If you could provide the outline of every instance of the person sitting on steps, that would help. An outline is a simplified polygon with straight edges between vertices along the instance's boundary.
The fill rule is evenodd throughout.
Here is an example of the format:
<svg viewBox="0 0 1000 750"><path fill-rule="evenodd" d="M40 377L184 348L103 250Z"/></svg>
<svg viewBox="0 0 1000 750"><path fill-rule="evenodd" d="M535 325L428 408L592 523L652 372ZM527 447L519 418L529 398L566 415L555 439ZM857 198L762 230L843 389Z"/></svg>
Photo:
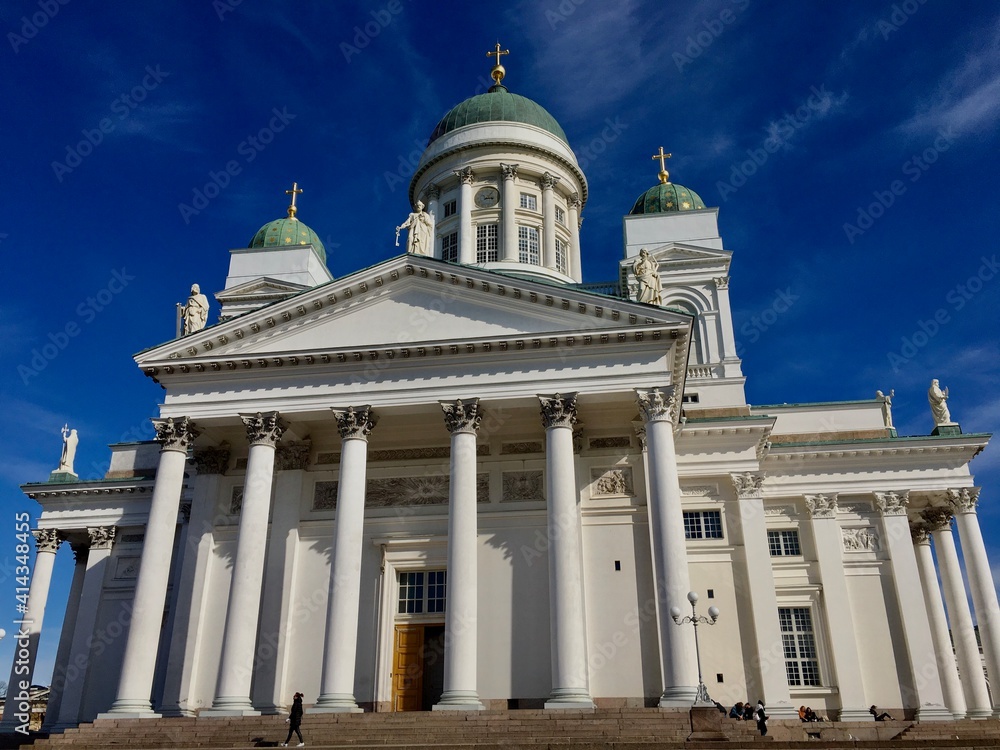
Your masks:
<svg viewBox="0 0 1000 750"><path fill-rule="evenodd" d="M879 722L889 720L894 720L890 714L886 712L879 713L875 705L874 704L870 707L869 711L873 716L875 720Z"/></svg>

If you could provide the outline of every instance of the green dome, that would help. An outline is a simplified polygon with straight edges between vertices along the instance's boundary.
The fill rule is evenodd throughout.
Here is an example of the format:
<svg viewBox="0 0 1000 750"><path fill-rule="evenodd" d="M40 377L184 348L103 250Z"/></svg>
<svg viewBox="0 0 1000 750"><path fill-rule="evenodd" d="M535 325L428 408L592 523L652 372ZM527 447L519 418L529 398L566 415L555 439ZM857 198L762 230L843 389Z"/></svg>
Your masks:
<svg viewBox="0 0 1000 750"><path fill-rule="evenodd" d="M515 122L528 124L544 129L558 138L568 145L566 134L556 120L541 106L528 98L510 93L503 85L495 85L486 93L475 96L460 103L445 115L436 126L430 137L430 143L450 132L466 125L489 122Z"/></svg>
<svg viewBox="0 0 1000 750"><path fill-rule="evenodd" d="M325 247L313 230L298 219L290 218L284 218L269 222L259 229L249 244L249 248L282 247L310 244L314 246L324 264L326 263Z"/></svg>
<svg viewBox="0 0 1000 750"><path fill-rule="evenodd" d="M636 201L629 215L638 215L706 209L705 204L698 194L686 187L669 182L656 185L643 193Z"/></svg>

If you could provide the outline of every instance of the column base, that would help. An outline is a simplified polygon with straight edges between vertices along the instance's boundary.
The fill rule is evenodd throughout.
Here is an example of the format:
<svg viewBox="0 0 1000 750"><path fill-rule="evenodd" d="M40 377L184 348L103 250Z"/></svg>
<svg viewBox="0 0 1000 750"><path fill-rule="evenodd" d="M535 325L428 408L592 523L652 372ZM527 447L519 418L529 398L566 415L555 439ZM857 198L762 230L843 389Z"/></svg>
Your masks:
<svg viewBox="0 0 1000 750"><path fill-rule="evenodd" d="M838 717L838 721L875 721L868 708L842 708L839 713Z"/></svg>
<svg viewBox="0 0 1000 750"><path fill-rule="evenodd" d="M938 704L923 704L918 709L916 713L916 721L950 721L954 719L952 712L947 709L942 705Z"/></svg>
<svg viewBox="0 0 1000 750"><path fill-rule="evenodd" d="M241 716L260 716L261 712L255 709L246 696L237 696L227 697L225 696L214 699L212 707L199 711L199 717L212 718L217 718Z"/></svg>
<svg viewBox="0 0 1000 750"><path fill-rule="evenodd" d="M771 718L776 719L799 720L798 709L793 706L790 702L778 702L773 704L766 704L766 713Z"/></svg>
<svg viewBox="0 0 1000 750"><path fill-rule="evenodd" d="M311 714L320 713L363 713L363 710L357 704L353 694L342 694L332 693L319 696L315 705L306 712Z"/></svg>
<svg viewBox="0 0 1000 750"><path fill-rule="evenodd" d="M575 710L592 711L596 709L596 705L586 689L578 688L562 688L553 690L549 697L544 704L544 710Z"/></svg>
<svg viewBox="0 0 1000 750"><path fill-rule="evenodd" d="M444 692L439 702L431 707L433 711L477 711L486 710L481 702L476 691L453 690Z"/></svg>
<svg viewBox="0 0 1000 750"><path fill-rule="evenodd" d="M983 720L993 718L994 715L992 710L988 708L970 708L967 710L966 719Z"/></svg>
<svg viewBox="0 0 1000 750"><path fill-rule="evenodd" d="M695 703L698 693L698 686L673 686L665 689L658 703L658 707L663 708L679 708L690 709Z"/></svg>
<svg viewBox="0 0 1000 750"><path fill-rule="evenodd" d="M118 719L141 718L161 718L161 713L153 711L151 703L148 699L119 699L114 702L108 711L97 715L96 719Z"/></svg>

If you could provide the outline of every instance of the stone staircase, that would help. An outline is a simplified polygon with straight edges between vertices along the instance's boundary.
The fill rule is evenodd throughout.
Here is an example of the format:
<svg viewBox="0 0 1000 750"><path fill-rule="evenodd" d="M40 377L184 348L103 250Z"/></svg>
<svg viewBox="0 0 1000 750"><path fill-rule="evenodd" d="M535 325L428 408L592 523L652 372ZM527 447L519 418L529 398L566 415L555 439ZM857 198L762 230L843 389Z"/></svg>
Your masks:
<svg viewBox="0 0 1000 750"><path fill-rule="evenodd" d="M1000 748L1000 721L933 722L918 724L907 722L833 722L807 725L797 721L770 721L768 737L760 737L753 723L725 719L719 714L705 716L713 731L692 733L692 720L686 710L664 711L656 709L624 708L592 711L545 711L541 710L338 714L306 714L302 729L307 747L367 749L509 750L660 750L666 748L767 748L771 750L826 747L876 750L880 748ZM93 750L122 747L150 750L193 748L246 748L277 747L288 731L283 716L226 718L171 718L139 720L102 720L44 738L36 734L33 747L56 750Z"/></svg>

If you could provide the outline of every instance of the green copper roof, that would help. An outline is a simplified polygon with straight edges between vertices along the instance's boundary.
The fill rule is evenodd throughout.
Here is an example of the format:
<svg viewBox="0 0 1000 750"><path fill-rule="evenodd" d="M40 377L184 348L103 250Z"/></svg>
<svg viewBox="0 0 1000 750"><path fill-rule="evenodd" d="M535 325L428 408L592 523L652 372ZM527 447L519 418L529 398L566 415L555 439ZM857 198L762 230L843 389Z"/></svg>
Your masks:
<svg viewBox="0 0 1000 750"><path fill-rule="evenodd" d="M683 186L668 182L664 184L658 184L644 192L636 201L629 215L637 215L705 209L706 207L700 196L692 190Z"/></svg>
<svg viewBox="0 0 1000 750"><path fill-rule="evenodd" d="M326 263L325 247L313 230L298 219L284 218L269 222L260 228L249 243L249 248L284 247L311 244L315 247L322 261Z"/></svg>
<svg viewBox="0 0 1000 750"><path fill-rule="evenodd" d="M566 134L556 120L541 106L528 98L510 93L503 85L495 85L486 93L475 96L460 103L445 115L436 126L430 137L430 143L451 131L470 124L501 121L523 123L536 126L551 133L568 145Z"/></svg>

